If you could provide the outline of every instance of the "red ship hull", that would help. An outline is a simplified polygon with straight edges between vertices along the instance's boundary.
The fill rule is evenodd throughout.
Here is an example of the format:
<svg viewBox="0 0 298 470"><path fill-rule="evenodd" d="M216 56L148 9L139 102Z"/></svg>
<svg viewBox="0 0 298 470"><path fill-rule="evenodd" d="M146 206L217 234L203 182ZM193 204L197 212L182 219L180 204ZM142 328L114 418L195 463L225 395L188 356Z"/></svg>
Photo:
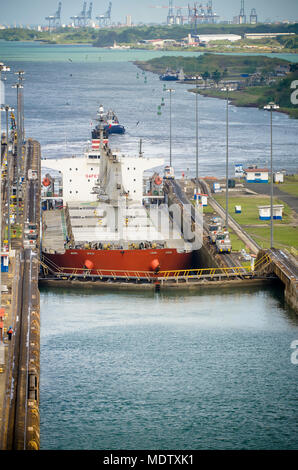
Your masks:
<svg viewBox="0 0 298 470"><path fill-rule="evenodd" d="M142 277L141 273L147 276L154 275L160 271L192 269L193 265L193 252L179 252L175 249L150 249L120 250L106 250L68 249L62 254L43 253L45 263L51 268L64 273L71 274L83 274L105 276L111 275L115 276L138 276Z"/></svg>

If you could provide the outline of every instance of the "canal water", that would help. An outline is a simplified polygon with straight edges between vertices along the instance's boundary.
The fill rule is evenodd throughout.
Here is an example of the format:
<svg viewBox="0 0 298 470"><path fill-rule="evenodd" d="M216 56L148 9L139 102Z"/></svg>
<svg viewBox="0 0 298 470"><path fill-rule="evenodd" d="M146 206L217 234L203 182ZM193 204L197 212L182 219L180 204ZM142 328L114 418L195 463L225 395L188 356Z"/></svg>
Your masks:
<svg viewBox="0 0 298 470"><path fill-rule="evenodd" d="M284 305L280 291L269 288L241 288L243 289L203 290L199 293L164 291L158 294L139 291L126 293L114 291L91 293L85 290L41 289L41 445L44 449L297 449L297 388L298 366L291 363L291 342L298 338L298 317Z"/></svg>
<svg viewBox="0 0 298 470"><path fill-rule="evenodd" d="M291 343L298 338L298 317L284 304L281 288L203 289L199 292L176 291L146 292L139 290L127 292L111 291L87 291L83 289L41 289L41 375L40 379L41 449L297 449L297 366L291 360ZM26 80L24 84L26 135L41 142L43 158L54 158L81 154L90 134L97 107L102 103L106 109L113 108L127 131L124 136L114 136L110 144L126 153L138 153L138 139L142 138L145 155L169 159L169 98L157 76L139 71L131 61L156 56L160 52L128 51L114 51L82 46L59 46L0 42L0 59L12 67L13 71L26 70ZM261 110L230 107L230 171L232 175L234 163L266 163L269 157L269 114ZM224 175L225 169L225 101L199 97L199 167L201 175ZM173 84L175 92L172 96L173 144L173 161L177 175L183 171L193 177L195 169L195 100L185 85ZM273 114L275 168L286 168L293 172L297 170L297 121L280 114ZM6 102L15 106L14 74L8 74L6 84ZM161 116L156 113L163 97L165 102Z"/></svg>

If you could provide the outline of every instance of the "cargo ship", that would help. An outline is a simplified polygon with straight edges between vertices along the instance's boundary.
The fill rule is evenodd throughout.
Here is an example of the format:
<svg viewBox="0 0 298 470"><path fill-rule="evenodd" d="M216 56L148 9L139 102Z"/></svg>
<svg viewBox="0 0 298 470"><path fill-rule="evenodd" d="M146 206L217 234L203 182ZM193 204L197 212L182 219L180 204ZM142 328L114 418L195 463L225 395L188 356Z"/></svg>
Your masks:
<svg viewBox="0 0 298 470"><path fill-rule="evenodd" d="M148 158L144 157L140 147L138 156L126 156L117 151L112 151L109 146L108 137L104 132L104 117L100 116L98 139L92 139L91 147L87 148L82 157L42 160L42 167L47 169L46 190L43 200L51 203L51 210L44 210L42 220L42 254L43 262L54 274L62 273L75 276L81 274L89 276L139 276L154 277L159 271L190 269L193 264L193 253L191 245L184 241L180 231L173 223L164 200L163 179L156 171L151 178L144 179L144 173L163 164L162 159ZM51 170L55 170L61 176L62 192L49 191L51 183Z"/></svg>

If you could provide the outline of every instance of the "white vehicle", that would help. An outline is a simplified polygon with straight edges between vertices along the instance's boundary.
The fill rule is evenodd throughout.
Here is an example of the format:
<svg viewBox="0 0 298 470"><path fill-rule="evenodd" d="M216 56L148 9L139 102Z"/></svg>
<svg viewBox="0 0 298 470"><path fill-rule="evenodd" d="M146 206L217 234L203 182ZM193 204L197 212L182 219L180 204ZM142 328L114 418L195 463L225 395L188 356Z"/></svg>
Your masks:
<svg viewBox="0 0 298 470"><path fill-rule="evenodd" d="M223 253L225 252L230 253L232 248L231 240L230 239L229 234L226 230L225 232L222 231L218 233L216 239L216 248L218 253Z"/></svg>
<svg viewBox="0 0 298 470"><path fill-rule="evenodd" d="M38 176L38 174L37 170L35 170L29 169L28 172L28 179L31 180L37 180Z"/></svg>
<svg viewBox="0 0 298 470"><path fill-rule="evenodd" d="M36 248L37 236L37 234L35 233L25 233L24 236L24 240L23 244L24 248Z"/></svg>
<svg viewBox="0 0 298 470"><path fill-rule="evenodd" d="M37 224L28 222L25 222L24 229L24 234L36 234L37 230Z"/></svg>
<svg viewBox="0 0 298 470"><path fill-rule="evenodd" d="M210 225L209 226L209 235L208 235L210 243L215 243L216 241L217 234L222 230L222 226L218 223L220 222L215 223L215 222Z"/></svg>
<svg viewBox="0 0 298 470"><path fill-rule="evenodd" d="M174 171L173 167L169 166L166 166L164 169L164 178L167 179L174 179L175 175L174 177Z"/></svg>

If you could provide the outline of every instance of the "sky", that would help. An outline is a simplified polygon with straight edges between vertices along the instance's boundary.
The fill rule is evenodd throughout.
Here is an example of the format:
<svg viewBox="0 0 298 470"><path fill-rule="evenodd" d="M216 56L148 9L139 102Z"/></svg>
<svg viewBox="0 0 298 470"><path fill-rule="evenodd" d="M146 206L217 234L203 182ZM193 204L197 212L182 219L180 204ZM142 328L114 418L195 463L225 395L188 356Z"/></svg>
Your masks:
<svg viewBox="0 0 298 470"><path fill-rule="evenodd" d="M0 24L16 25L39 24L47 24L45 17L54 14L58 7L58 0L0 0ZM112 11L111 18L114 23L125 23L125 19L126 15L131 15L134 25L140 22L147 23L165 23L168 10L169 0L112 0ZM291 21L298 21L298 0L245 0L245 12L248 17L251 9L256 8L259 20L262 21L275 21L287 19ZM230 20L240 12L240 0L213 0L213 9L219 15L221 20ZM83 0L62 0L61 20L62 24L68 24L70 21L70 16L78 15L82 10L83 6ZM93 9L92 18L104 13L108 7L109 0L93 0ZM195 1L185 0L174 0L174 6L187 7L188 4L193 5ZM183 9L183 14L187 14L187 9ZM203 0L202 3L206 4L208 0ZM88 9L90 1L87 1L87 9ZM157 6L164 8L152 8ZM198 5L202 2L198 0Z"/></svg>

